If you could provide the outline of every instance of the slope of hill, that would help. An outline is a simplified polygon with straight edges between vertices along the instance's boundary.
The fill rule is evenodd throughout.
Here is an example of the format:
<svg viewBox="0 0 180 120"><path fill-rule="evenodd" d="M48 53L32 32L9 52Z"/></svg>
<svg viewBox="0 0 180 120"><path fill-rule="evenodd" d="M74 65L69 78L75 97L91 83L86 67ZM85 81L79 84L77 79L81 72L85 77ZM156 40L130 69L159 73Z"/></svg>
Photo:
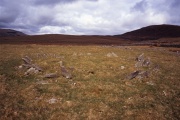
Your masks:
<svg viewBox="0 0 180 120"><path fill-rule="evenodd" d="M111 36L84 36L68 35L52 34L48 34L46 35L38 35L28 36L10 37L1 37L0 40L0 44L50 44L67 45L120 45L128 43L129 40L124 40L120 38L118 38Z"/></svg>
<svg viewBox="0 0 180 120"><path fill-rule="evenodd" d="M0 29L0 37L9 37L20 36L24 36L27 35L22 32L16 31L17 30L7 29Z"/></svg>
<svg viewBox="0 0 180 120"><path fill-rule="evenodd" d="M0 30L0 44L45 44L72 45L140 45L161 46L176 47L180 47L180 26L170 25L154 25L146 27L140 29L125 33L121 35L107 36L100 36L96 35L92 36L88 35L78 35L80 36L74 35L65 35L57 34L37 35L25 35L24 33L12 30L7 30L9 29L4 30Z"/></svg>
<svg viewBox="0 0 180 120"><path fill-rule="evenodd" d="M180 37L180 26L172 25L167 25L163 24L165 25L155 25L144 27L143 28L128 32L121 35L117 35L115 36L123 39L134 40L142 41L140 40L154 40L162 38L171 38Z"/></svg>

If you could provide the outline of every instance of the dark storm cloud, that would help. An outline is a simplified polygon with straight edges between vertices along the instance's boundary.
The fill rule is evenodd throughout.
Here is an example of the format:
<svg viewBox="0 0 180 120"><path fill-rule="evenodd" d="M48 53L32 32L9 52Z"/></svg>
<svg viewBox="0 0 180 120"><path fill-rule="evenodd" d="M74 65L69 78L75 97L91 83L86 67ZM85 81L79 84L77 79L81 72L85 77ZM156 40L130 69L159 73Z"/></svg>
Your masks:
<svg viewBox="0 0 180 120"><path fill-rule="evenodd" d="M179 10L180 6L180 0L157 0L159 1L151 0L0 0L0 28L10 28L23 31L24 32L30 34L58 33L69 34L118 34L149 25L156 24L173 24L180 25L180 14Z"/></svg>
<svg viewBox="0 0 180 120"><path fill-rule="evenodd" d="M1 2L0 7L0 25L3 23L10 23L14 22L20 13L20 10L17 6L16 8L17 4L17 3L12 1L11 5L10 3L9 5L8 0L3 0L1 1L0 2Z"/></svg>

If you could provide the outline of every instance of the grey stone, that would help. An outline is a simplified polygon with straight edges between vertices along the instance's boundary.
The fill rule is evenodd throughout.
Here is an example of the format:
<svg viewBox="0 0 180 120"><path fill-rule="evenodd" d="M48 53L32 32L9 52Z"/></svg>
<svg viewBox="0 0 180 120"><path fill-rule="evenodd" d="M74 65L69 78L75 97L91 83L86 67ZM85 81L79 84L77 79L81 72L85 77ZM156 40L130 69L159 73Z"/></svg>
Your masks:
<svg viewBox="0 0 180 120"><path fill-rule="evenodd" d="M138 74L142 77L140 78L148 78L149 76L149 72L147 71L142 71Z"/></svg>
<svg viewBox="0 0 180 120"><path fill-rule="evenodd" d="M143 53L137 57L136 58L135 60L138 61L144 61L144 53Z"/></svg>
<svg viewBox="0 0 180 120"><path fill-rule="evenodd" d="M60 67L62 76L68 79L72 79L72 76L71 71L74 69L72 68L68 69L64 66L62 61L58 62L60 63Z"/></svg>
<svg viewBox="0 0 180 120"><path fill-rule="evenodd" d="M151 60L150 62L150 58L146 59L145 59L142 64L142 66L146 66L146 67L150 66Z"/></svg>
<svg viewBox="0 0 180 120"><path fill-rule="evenodd" d="M27 56L23 57L22 60L23 60L25 64L32 64L32 59Z"/></svg>
<svg viewBox="0 0 180 120"><path fill-rule="evenodd" d="M138 76L141 71L137 70L139 71L136 71L127 76L127 79L131 80L132 79Z"/></svg>
<svg viewBox="0 0 180 120"><path fill-rule="evenodd" d="M62 76L68 79L71 79L72 78L72 74L63 66L61 66L61 72Z"/></svg>
<svg viewBox="0 0 180 120"><path fill-rule="evenodd" d="M25 73L25 75L30 75L38 73L37 72L35 68L32 67L28 69Z"/></svg>
<svg viewBox="0 0 180 120"><path fill-rule="evenodd" d="M45 75L44 74L44 78L57 78L58 77L57 73L49 73Z"/></svg>

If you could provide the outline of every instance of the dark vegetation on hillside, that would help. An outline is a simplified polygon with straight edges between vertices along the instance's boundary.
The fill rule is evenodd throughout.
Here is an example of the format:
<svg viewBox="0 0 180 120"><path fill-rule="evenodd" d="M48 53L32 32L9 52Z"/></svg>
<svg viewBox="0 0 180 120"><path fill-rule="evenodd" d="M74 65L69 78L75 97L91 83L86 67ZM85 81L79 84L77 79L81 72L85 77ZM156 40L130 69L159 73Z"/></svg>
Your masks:
<svg viewBox="0 0 180 120"><path fill-rule="evenodd" d="M26 36L26 34L25 33L14 30L10 29L0 29L0 37L9 37L22 36Z"/></svg>
<svg viewBox="0 0 180 120"><path fill-rule="evenodd" d="M124 39L133 40L140 40L138 41L147 40L154 40L162 38L171 38L180 37L180 26L172 25L153 25L151 26L143 27L143 28L136 30L125 33L121 35L117 35L117 37Z"/></svg>
<svg viewBox="0 0 180 120"><path fill-rule="evenodd" d="M24 33L12 30L6 29L0 29L0 44L36 44L65 45L148 45L152 46L173 47L180 47L180 26L170 25L153 25L151 26L145 27L140 29L125 33L121 35L107 36L100 36L96 35L90 36L86 35L82 35L76 36L78 35L67 35L55 34L39 35L35 35L29 36L31 35L25 35Z"/></svg>

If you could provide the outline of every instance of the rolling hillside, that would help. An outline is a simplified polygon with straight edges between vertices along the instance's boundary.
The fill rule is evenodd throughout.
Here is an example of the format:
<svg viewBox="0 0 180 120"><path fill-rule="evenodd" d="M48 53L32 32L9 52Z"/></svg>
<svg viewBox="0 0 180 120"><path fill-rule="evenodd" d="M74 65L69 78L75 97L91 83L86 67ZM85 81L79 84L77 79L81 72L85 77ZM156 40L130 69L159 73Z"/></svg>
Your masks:
<svg viewBox="0 0 180 120"><path fill-rule="evenodd" d="M121 35L117 35L115 36L123 39L134 40L142 41L143 40L154 40L162 38L173 38L180 37L180 26L170 25L154 25L150 26L144 27L143 28L128 32Z"/></svg>
<svg viewBox="0 0 180 120"><path fill-rule="evenodd" d="M69 45L140 45L163 46L180 47L180 26L170 25L154 25L146 27L140 29L125 33L121 35L107 36L100 36L96 35L92 36L84 35L67 35L57 34L37 35L25 35L24 33L17 31L6 29L0 30L0 44L40 44Z"/></svg>
<svg viewBox="0 0 180 120"><path fill-rule="evenodd" d="M0 29L0 37L9 37L22 36L26 36L26 34L22 33L22 32L10 29Z"/></svg>

